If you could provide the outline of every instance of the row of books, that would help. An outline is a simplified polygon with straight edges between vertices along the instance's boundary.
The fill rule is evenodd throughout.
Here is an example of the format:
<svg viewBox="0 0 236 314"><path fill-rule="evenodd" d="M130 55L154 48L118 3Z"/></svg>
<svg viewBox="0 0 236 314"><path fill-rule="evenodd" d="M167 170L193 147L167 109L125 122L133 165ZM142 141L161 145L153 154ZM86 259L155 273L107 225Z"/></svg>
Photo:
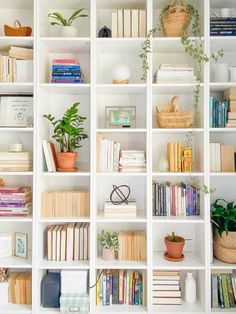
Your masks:
<svg viewBox="0 0 236 314"><path fill-rule="evenodd" d="M236 34L236 17L211 17L210 20L210 35L213 36L235 36Z"/></svg>
<svg viewBox="0 0 236 314"><path fill-rule="evenodd" d="M14 216L21 217L28 216L31 214L32 208L32 198L31 187L9 187L1 186L0 189L0 216Z"/></svg>
<svg viewBox="0 0 236 314"><path fill-rule="evenodd" d="M6 285L8 285L8 301L9 303L18 304L25 304L29 305L32 304L32 277L31 273L25 273L21 272L23 273L10 273L9 277L7 278Z"/></svg>
<svg viewBox="0 0 236 314"><path fill-rule="evenodd" d="M235 156L236 158L233 145L224 145L220 143L210 143L210 171L215 172L235 172Z"/></svg>
<svg viewBox="0 0 236 314"><path fill-rule="evenodd" d="M224 99L226 99L228 103L228 114L227 127L236 127L236 89L235 87L231 87L225 90L224 91L224 96L223 94Z"/></svg>
<svg viewBox="0 0 236 314"><path fill-rule="evenodd" d="M97 278L98 282L96 286L96 302L97 306L108 306L114 304L139 305L145 305L146 283L145 275L138 271L119 269L121 270L102 270L102 275L100 270L97 271Z"/></svg>
<svg viewBox="0 0 236 314"><path fill-rule="evenodd" d="M112 29L112 37L146 37L147 33L147 27L146 10L128 9L119 9L117 10L113 10L112 13L111 21Z"/></svg>
<svg viewBox="0 0 236 314"><path fill-rule="evenodd" d="M210 127L215 128L220 128L229 127L228 123L228 102L227 100L219 101L213 98L215 97L211 96L210 99Z"/></svg>
<svg viewBox="0 0 236 314"><path fill-rule="evenodd" d="M196 81L196 77L194 74L194 68L186 64L161 64L158 69L156 73L155 82L158 83L191 83Z"/></svg>
<svg viewBox="0 0 236 314"><path fill-rule="evenodd" d="M217 308L217 307L229 309L230 308L235 308L236 306L236 277L235 273L234 275L232 271L229 270L225 271L220 271L220 273L215 273L211 274L211 294L212 306L213 308Z"/></svg>
<svg viewBox="0 0 236 314"><path fill-rule="evenodd" d="M52 65L52 75L51 82L54 83L84 83L83 76L81 70L81 68L79 62L75 59L54 59Z"/></svg>
<svg viewBox="0 0 236 314"><path fill-rule="evenodd" d="M41 217L85 217L89 216L89 192L80 190L55 190L53 191L48 191L42 192L41 196L42 200L41 207Z"/></svg>
<svg viewBox="0 0 236 314"><path fill-rule="evenodd" d="M54 225L48 226L47 231L47 259L50 261L61 261L84 260L88 260L90 255L90 245L89 247L90 239L90 227L89 223L67 223L69 224L58 225Z"/></svg>
<svg viewBox="0 0 236 314"><path fill-rule="evenodd" d="M42 144L43 152L45 160L46 167L49 173L50 172L56 172L58 168L58 163L57 161L55 147L53 143L47 140L42 140Z"/></svg>
<svg viewBox="0 0 236 314"><path fill-rule="evenodd" d="M182 303L181 300L180 278L180 273L177 271L163 271L153 270L153 288L152 286L153 294L153 305L168 305L170 304L175 305L179 305Z"/></svg>
<svg viewBox="0 0 236 314"><path fill-rule="evenodd" d="M182 182L178 185L179 184L173 184L169 182L163 183L162 184L156 181L153 181L153 193L152 191L153 199L153 216L185 216L200 215L200 190L193 186Z"/></svg>
<svg viewBox="0 0 236 314"><path fill-rule="evenodd" d="M33 167L33 161L32 154L29 152L0 152L0 171L5 171L12 172L16 171L17 172L32 171Z"/></svg>
<svg viewBox="0 0 236 314"><path fill-rule="evenodd" d="M171 143L167 143L167 157L169 165L169 171L172 172L191 172L192 170L192 148L190 147L183 147L181 143L177 142L169 142Z"/></svg>
<svg viewBox="0 0 236 314"><path fill-rule="evenodd" d="M123 232L119 232L118 236L119 246L118 258L119 260L142 261L146 261L146 235L144 231L121 231Z"/></svg>

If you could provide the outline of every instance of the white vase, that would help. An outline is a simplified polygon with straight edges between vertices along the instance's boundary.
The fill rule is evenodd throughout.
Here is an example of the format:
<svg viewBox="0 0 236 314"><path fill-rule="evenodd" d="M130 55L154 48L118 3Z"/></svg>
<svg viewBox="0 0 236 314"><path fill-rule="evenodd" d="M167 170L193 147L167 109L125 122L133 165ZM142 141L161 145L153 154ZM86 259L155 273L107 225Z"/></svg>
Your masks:
<svg viewBox="0 0 236 314"><path fill-rule="evenodd" d="M186 273L185 284L185 301L186 303L190 303L192 304L196 302L196 282L192 272L188 272Z"/></svg>
<svg viewBox="0 0 236 314"><path fill-rule="evenodd" d="M158 163L158 170L162 172L168 172L169 168L169 164L168 160L165 156L161 156Z"/></svg>
<svg viewBox="0 0 236 314"><path fill-rule="evenodd" d="M61 31L61 36L64 37L77 37L77 29L75 27L71 26L62 26Z"/></svg>
<svg viewBox="0 0 236 314"><path fill-rule="evenodd" d="M216 63L211 65L211 81L214 82L229 82L229 67L227 63Z"/></svg>

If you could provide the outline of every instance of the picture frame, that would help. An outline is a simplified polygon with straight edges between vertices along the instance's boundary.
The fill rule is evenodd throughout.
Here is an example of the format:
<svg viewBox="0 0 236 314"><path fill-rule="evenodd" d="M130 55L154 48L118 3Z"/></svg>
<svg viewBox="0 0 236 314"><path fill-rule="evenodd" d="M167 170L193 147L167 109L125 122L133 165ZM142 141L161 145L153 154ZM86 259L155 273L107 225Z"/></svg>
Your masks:
<svg viewBox="0 0 236 314"><path fill-rule="evenodd" d="M106 106L105 110L106 124L106 128L134 128L136 125L136 107L134 106Z"/></svg>
<svg viewBox="0 0 236 314"><path fill-rule="evenodd" d="M10 233L1 233L0 236L0 258L9 257L11 257L13 254L13 234L9 232Z"/></svg>
<svg viewBox="0 0 236 314"><path fill-rule="evenodd" d="M22 258L27 259L28 255L28 234L19 232L15 232L14 236L15 252L14 256Z"/></svg>

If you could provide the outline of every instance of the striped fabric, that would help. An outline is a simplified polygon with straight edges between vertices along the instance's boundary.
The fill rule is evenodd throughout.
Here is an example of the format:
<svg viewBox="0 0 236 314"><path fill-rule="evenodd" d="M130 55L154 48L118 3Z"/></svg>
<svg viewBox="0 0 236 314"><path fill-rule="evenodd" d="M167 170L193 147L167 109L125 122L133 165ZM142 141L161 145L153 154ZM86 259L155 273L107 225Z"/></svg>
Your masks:
<svg viewBox="0 0 236 314"><path fill-rule="evenodd" d="M77 314L75 313L84 314L88 314L89 312L89 295L87 294L79 294L73 293L75 294L61 294L60 301L60 313L67 314L72 314L70 313Z"/></svg>

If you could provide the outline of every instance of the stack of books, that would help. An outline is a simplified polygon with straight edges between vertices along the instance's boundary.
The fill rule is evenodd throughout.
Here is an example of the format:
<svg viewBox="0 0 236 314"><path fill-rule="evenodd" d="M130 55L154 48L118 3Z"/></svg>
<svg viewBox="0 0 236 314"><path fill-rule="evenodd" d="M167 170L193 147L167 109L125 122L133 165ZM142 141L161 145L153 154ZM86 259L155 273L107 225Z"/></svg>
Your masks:
<svg viewBox="0 0 236 314"><path fill-rule="evenodd" d="M85 217L89 216L89 192L80 190L55 190L53 191L48 191L42 192L41 213L41 217Z"/></svg>
<svg viewBox="0 0 236 314"><path fill-rule="evenodd" d="M145 152L141 150L121 150L120 154L119 165L119 171L122 172L144 172L146 169L146 163Z"/></svg>
<svg viewBox="0 0 236 314"><path fill-rule="evenodd" d="M228 128L228 101L226 100L219 101L213 98L215 97L211 96L210 99L210 127L215 128L223 128L227 126ZM235 115L236 117L236 112ZM236 127L236 122L235 125Z"/></svg>
<svg viewBox="0 0 236 314"><path fill-rule="evenodd" d="M138 305L146 305L145 299L146 291L146 281L144 273L137 271L127 270L121 269L119 270L103 270L102 274L100 277L101 270L97 270L97 278L98 282L96 286L96 302L97 306L107 306L115 304Z"/></svg>
<svg viewBox="0 0 236 314"><path fill-rule="evenodd" d="M133 9L131 10L127 9L121 10L123 9L119 9L117 10L113 10L112 13L112 19L111 23L112 27L112 37L146 37L147 35L147 29L146 10L141 10Z"/></svg>
<svg viewBox="0 0 236 314"><path fill-rule="evenodd" d="M200 215L200 190L193 186L182 182L179 185L168 182L162 184L154 180L152 185L153 189L152 196L153 194L153 216L185 216Z"/></svg>
<svg viewBox="0 0 236 314"><path fill-rule="evenodd" d="M146 261L146 235L144 231L121 231L123 232L119 232L118 236L119 246L118 258L119 260L142 261Z"/></svg>
<svg viewBox="0 0 236 314"><path fill-rule="evenodd" d="M236 34L236 17L211 17L210 20L210 35L213 36L235 36Z"/></svg>
<svg viewBox="0 0 236 314"><path fill-rule="evenodd" d="M28 216L31 214L32 208L32 198L31 187L2 187L1 185L0 190L0 216L8 216L23 217Z"/></svg>
<svg viewBox="0 0 236 314"><path fill-rule="evenodd" d="M194 68L186 64L161 64L156 74L156 83L192 83L196 82L196 77L194 74Z"/></svg>
<svg viewBox="0 0 236 314"><path fill-rule="evenodd" d="M90 239L90 227L89 223L70 223L62 225L54 225L48 226L47 233L47 257L49 261L61 261L84 260L88 260L90 255L89 253L90 249L89 247Z"/></svg>
<svg viewBox="0 0 236 314"><path fill-rule="evenodd" d="M224 100L225 98L228 104L228 116L227 123L226 127L236 127L236 88L234 87L230 87L224 91Z"/></svg>
<svg viewBox="0 0 236 314"><path fill-rule="evenodd" d="M177 271L160 271L154 270L153 273L153 305L179 305L182 303L181 300L180 279L180 273Z"/></svg>
<svg viewBox="0 0 236 314"><path fill-rule="evenodd" d="M116 205L111 202L112 201L107 201L105 202L104 211L104 217L115 218L132 218L136 217L137 212L137 208L136 201L129 200L128 203L129 204L122 203L124 204Z"/></svg>
<svg viewBox="0 0 236 314"><path fill-rule="evenodd" d="M232 270L218 270L214 271L213 269L211 277L211 293L212 307L215 308L223 308L227 309L236 307L236 275L234 274Z"/></svg>
<svg viewBox="0 0 236 314"><path fill-rule="evenodd" d="M31 273L25 273L21 272L23 273L11 273L7 279L8 283L8 301L9 303L20 304L25 304L29 305L32 304L32 277Z"/></svg>
<svg viewBox="0 0 236 314"><path fill-rule="evenodd" d="M218 143L210 143L210 171L213 172L235 172L235 158L236 158L233 145L225 145Z"/></svg>
<svg viewBox="0 0 236 314"><path fill-rule="evenodd" d="M120 147L120 143L115 141L99 137L97 139L97 157L98 165L97 163L98 171L103 172L118 172L119 168Z"/></svg>
<svg viewBox="0 0 236 314"><path fill-rule="evenodd" d="M53 60L52 69L52 77L51 82L54 83L84 83L83 76L81 70L81 68L79 62L75 59L55 59Z"/></svg>
<svg viewBox="0 0 236 314"><path fill-rule="evenodd" d="M9 50L9 57L21 60L33 60L33 49L31 48L27 48L21 47L11 46Z"/></svg>
<svg viewBox="0 0 236 314"><path fill-rule="evenodd" d="M170 142L172 143L167 143L167 156L169 164L169 171L172 172L191 172L192 170L192 148L190 147L182 147L182 144L178 142Z"/></svg>
<svg viewBox="0 0 236 314"><path fill-rule="evenodd" d="M19 172L32 171L33 167L32 153L28 152L0 152L0 171L9 172Z"/></svg>

